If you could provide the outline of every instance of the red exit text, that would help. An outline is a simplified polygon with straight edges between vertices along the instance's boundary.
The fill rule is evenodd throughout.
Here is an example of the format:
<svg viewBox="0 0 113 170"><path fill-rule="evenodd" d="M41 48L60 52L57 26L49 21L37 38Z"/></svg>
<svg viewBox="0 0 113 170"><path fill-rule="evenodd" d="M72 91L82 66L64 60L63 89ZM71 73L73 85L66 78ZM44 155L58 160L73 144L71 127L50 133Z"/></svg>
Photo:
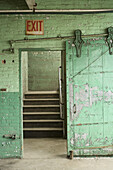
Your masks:
<svg viewBox="0 0 113 170"><path fill-rule="evenodd" d="M29 35L43 35L44 33L44 24L43 20L27 20L26 23L26 34Z"/></svg>

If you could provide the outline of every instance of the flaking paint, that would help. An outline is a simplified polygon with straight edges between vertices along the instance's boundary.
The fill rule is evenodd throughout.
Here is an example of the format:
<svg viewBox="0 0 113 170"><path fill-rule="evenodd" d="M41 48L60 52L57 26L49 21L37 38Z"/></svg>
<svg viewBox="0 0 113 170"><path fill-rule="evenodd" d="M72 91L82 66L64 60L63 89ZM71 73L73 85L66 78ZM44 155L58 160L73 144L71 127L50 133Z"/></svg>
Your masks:
<svg viewBox="0 0 113 170"><path fill-rule="evenodd" d="M98 89L98 87L89 87L89 85L87 84L82 85L84 86L77 86L75 87L79 90L76 90L80 92L76 92L75 95L76 110L77 114L73 114L75 113L72 111L70 112L72 113L71 117L73 117L73 121L75 119L77 120L78 117L81 112L81 110L85 107L92 107L92 106L97 104L97 102L101 102L102 100L107 103L107 101L110 105L110 103L113 104L113 92L111 90L107 91L103 91ZM72 83L71 85L71 89L70 87L71 93L70 91L71 95L70 97L74 97L73 96L72 92L73 94ZM71 110L73 106L73 102L71 104L71 106L70 110ZM79 104L78 102L79 100ZM73 101L73 98L72 100Z"/></svg>
<svg viewBox="0 0 113 170"><path fill-rule="evenodd" d="M81 156L88 155L86 156L103 155L113 155L113 141L112 132L108 130L113 128L113 118L112 114L113 106L113 90L112 83L113 79L112 72L112 66L113 64L111 55L109 55L109 50L106 44L105 39L99 39L96 41L84 40L84 44L82 48L82 54L81 58L77 58L75 48L70 44L74 41L67 42L67 55L66 59L67 65L67 99L69 96L69 100L67 102L67 116L68 128L67 126L68 132L68 154L69 156L69 151L73 151L75 156ZM74 105L76 105L76 112L74 112ZM91 42L89 43L86 42Z"/></svg>

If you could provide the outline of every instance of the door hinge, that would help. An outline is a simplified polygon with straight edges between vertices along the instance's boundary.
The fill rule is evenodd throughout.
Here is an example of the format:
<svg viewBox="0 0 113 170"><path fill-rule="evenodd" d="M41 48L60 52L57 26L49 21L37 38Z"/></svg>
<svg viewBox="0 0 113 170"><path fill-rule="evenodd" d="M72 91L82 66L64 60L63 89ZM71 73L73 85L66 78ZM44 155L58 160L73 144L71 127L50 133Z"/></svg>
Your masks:
<svg viewBox="0 0 113 170"><path fill-rule="evenodd" d="M74 42L76 50L76 55L77 57L81 57L81 50L83 42L82 37L81 39L81 34L82 34L81 30L75 30L75 38Z"/></svg>
<svg viewBox="0 0 113 170"><path fill-rule="evenodd" d="M106 30L108 30L108 36L107 41L109 48L109 54L112 55L113 51L112 53L113 43L113 27L110 27Z"/></svg>

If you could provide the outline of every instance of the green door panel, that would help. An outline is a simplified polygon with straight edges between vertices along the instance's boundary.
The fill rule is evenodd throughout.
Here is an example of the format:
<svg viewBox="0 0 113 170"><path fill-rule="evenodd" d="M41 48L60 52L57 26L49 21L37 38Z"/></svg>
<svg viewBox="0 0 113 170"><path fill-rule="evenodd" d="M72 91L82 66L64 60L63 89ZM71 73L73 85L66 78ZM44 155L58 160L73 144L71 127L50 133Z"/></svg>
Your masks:
<svg viewBox="0 0 113 170"><path fill-rule="evenodd" d="M84 43L82 47L81 55L80 59L76 57L76 49L74 45L72 40L66 42L66 70L67 92L67 133L68 155L70 155L70 151L74 151L73 152L75 156L96 155L113 155L113 137L112 133L113 121L113 66L113 56L109 54L108 47L104 38L100 38L96 39L84 39Z"/></svg>

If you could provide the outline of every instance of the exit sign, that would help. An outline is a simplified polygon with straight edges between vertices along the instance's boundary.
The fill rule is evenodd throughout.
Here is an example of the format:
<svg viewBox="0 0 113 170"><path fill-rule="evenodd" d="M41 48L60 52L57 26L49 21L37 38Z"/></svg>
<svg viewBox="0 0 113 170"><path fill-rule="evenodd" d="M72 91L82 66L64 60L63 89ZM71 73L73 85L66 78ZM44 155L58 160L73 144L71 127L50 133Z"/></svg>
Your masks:
<svg viewBox="0 0 113 170"><path fill-rule="evenodd" d="M27 20L26 23L26 34L29 35L44 35L44 21L42 20Z"/></svg>

